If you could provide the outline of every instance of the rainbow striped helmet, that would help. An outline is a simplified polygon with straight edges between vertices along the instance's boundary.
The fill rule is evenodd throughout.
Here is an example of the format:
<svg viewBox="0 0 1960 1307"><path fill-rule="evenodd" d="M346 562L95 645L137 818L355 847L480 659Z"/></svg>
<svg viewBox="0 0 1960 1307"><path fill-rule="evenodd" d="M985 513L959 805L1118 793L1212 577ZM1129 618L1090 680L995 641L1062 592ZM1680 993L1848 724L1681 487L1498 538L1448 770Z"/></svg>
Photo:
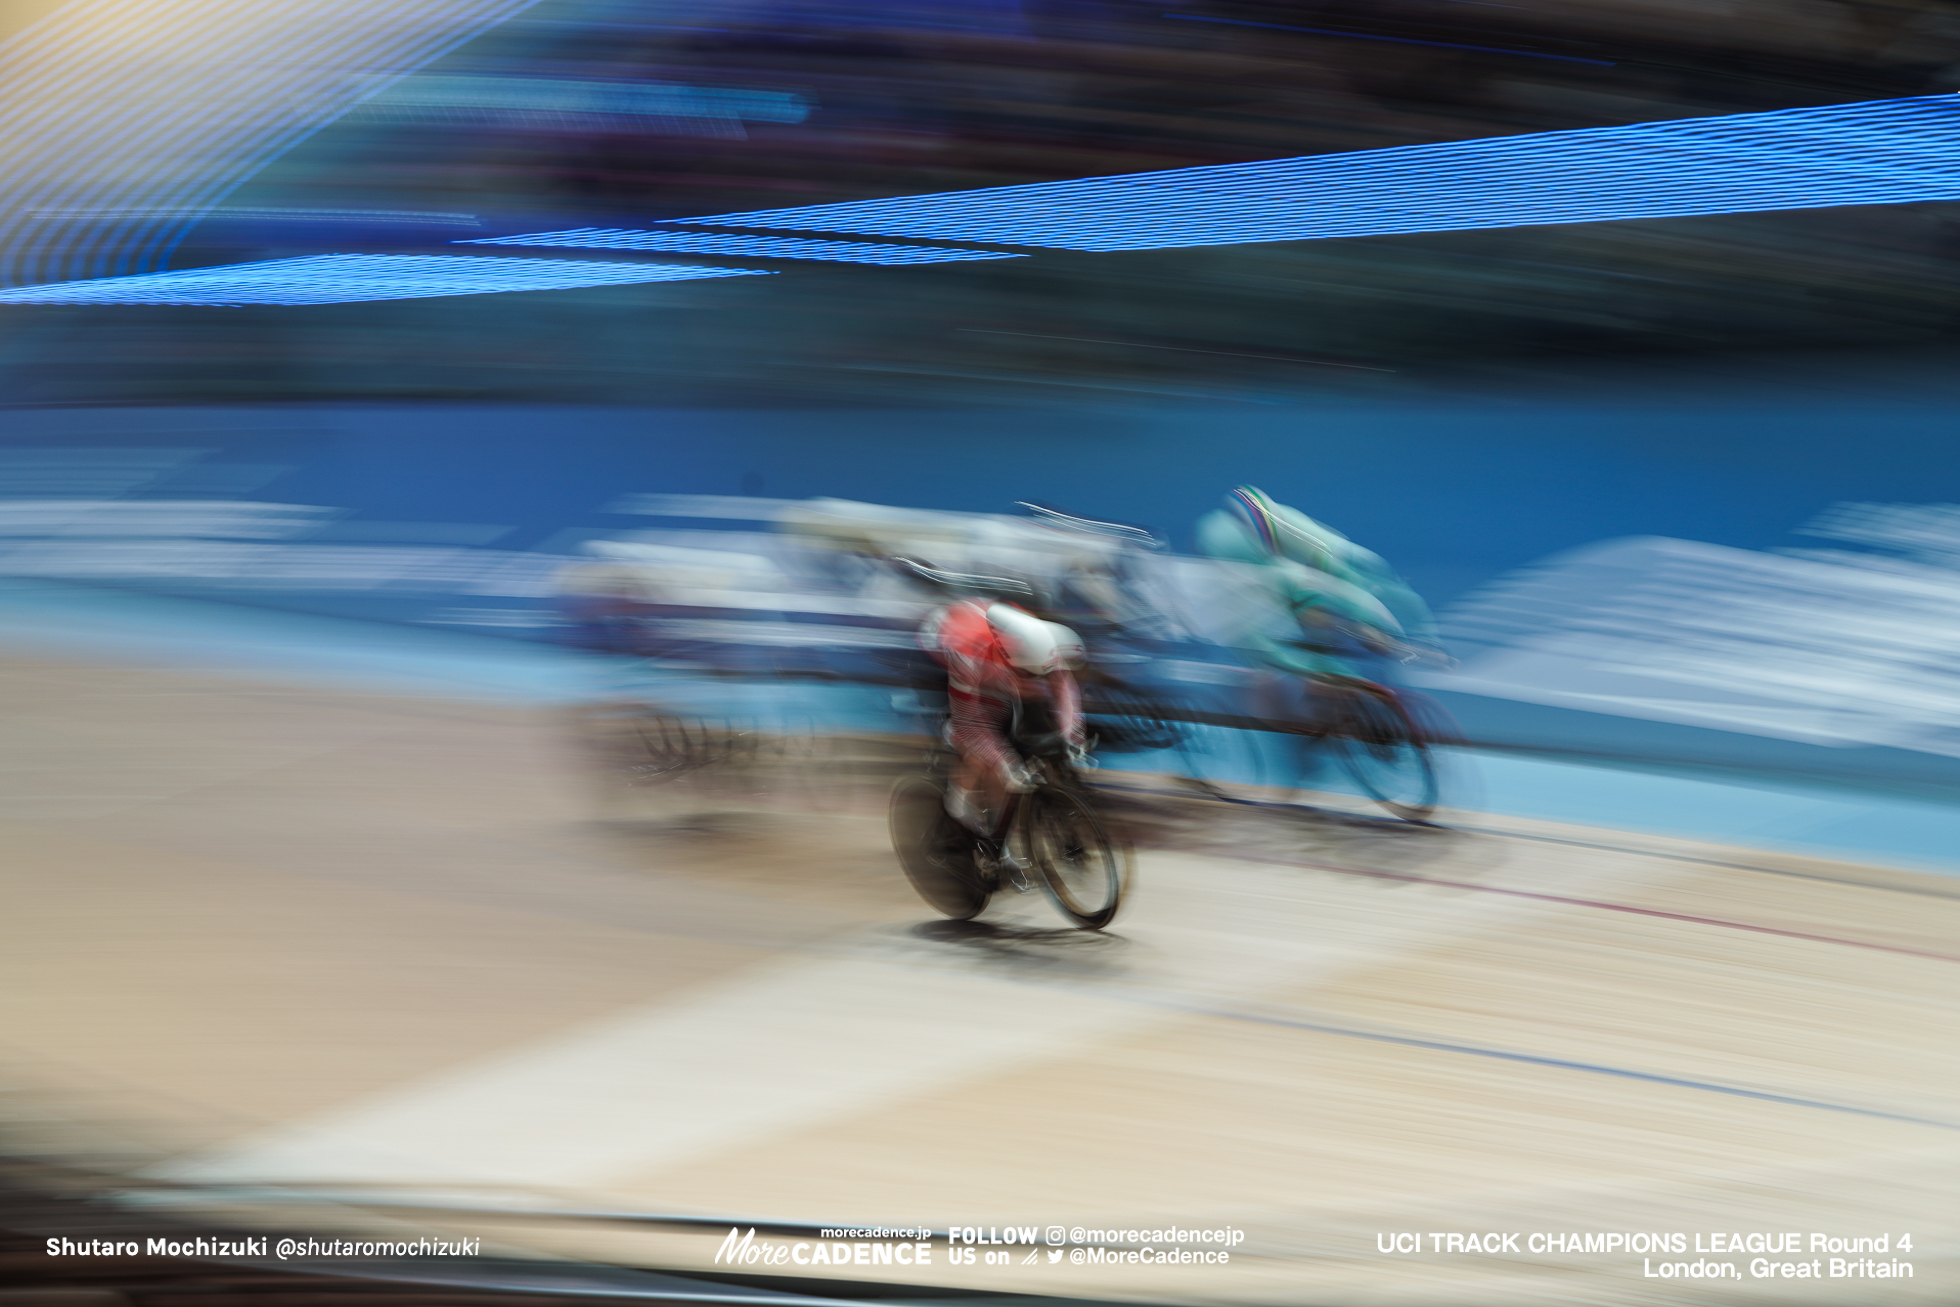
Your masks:
<svg viewBox="0 0 1960 1307"><path fill-rule="evenodd" d="M1273 501L1260 490L1249 486L1240 486L1227 495L1228 507L1253 533L1269 556L1278 556L1282 553L1279 541L1279 526Z"/></svg>

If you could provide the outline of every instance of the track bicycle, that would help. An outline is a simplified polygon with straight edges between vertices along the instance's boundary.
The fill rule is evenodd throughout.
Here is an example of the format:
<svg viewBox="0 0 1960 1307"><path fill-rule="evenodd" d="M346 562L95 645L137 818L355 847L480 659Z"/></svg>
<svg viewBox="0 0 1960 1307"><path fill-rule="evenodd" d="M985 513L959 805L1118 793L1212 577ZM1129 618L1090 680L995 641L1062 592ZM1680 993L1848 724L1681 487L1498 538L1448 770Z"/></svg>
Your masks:
<svg viewBox="0 0 1960 1307"><path fill-rule="evenodd" d="M1190 694L1168 693L1104 671L1094 676L1081 675L1085 693L1084 714L1096 734L1098 753L1134 756L1142 765L1140 770L1170 774L1184 784L1210 797L1231 801L1221 782L1250 782L1259 770L1257 750L1242 730L1217 723L1230 717L1217 709L1226 706L1215 701L1208 710Z"/></svg>
<svg viewBox="0 0 1960 1307"><path fill-rule="evenodd" d="M1457 732L1444 710L1423 696L1365 679L1322 675L1299 678L1302 698L1296 710L1261 719L1239 717L1234 727L1189 722L1177 706L1118 681L1102 687L1088 709L1104 740L1099 747L1128 752L1164 751L1184 783L1212 798L1241 805L1261 802L1235 793L1231 781L1261 789L1259 773L1278 769L1295 790L1325 762L1332 761L1362 794L1399 819L1425 823L1439 804L1441 787L1433 749L1456 740ZM1281 736L1277 762L1246 737L1269 733Z"/></svg>
<svg viewBox="0 0 1960 1307"><path fill-rule="evenodd" d="M1036 880L1063 917L1080 929L1100 931L1114 920L1131 877L1130 849L1114 837L1091 797L1059 736L1046 736L1022 743L1034 785L1029 793L1009 795L988 836L977 836L945 810L946 793L956 755L950 748L934 747L921 773L899 779L891 791L890 825L894 848L910 882L925 901L948 918L965 921L981 914L997 891L1009 887L1028 893Z"/></svg>
<svg viewBox="0 0 1960 1307"><path fill-rule="evenodd" d="M810 775L821 752L815 729L762 731L755 722L675 712L661 705L630 699L585 704L572 709L569 725L597 784L601 803L610 811L634 801L633 796L684 793L709 801L754 800Z"/></svg>
<svg viewBox="0 0 1960 1307"><path fill-rule="evenodd" d="M1396 817L1417 824L1428 822L1439 802L1441 790L1433 747L1452 741L1457 735L1441 708L1420 696L1363 678L1323 675L1306 678L1308 715L1284 729L1292 739L1292 761L1303 779L1317 769L1320 759L1330 757L1365 796Z"/></svg>

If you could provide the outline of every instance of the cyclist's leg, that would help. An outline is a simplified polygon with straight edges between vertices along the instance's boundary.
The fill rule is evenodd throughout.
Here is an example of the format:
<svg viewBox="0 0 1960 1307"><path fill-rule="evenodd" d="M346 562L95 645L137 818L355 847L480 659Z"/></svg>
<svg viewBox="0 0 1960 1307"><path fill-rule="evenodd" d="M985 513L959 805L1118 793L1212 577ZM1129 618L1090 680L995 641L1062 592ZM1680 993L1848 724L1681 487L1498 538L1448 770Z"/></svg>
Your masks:
<svg viewBox="0 0 1960 1307"><path fill-rule="evenodd" d="M989 825L983 805L986 799L979 792L983 786L984 766L978 759L962 753L952 771L946 791L945 806L948 813L971 832L982 835L988 833Z"/></svg>
<svg viewBox="0 0 1960 1307"><path fill-rule="evenodd" d="M1247 700L1252 716L1282 729L1299 730L1309 728L1316 719L1319 707L1315 697L1316 678L1296 672L1268 668L1260 670L1252 679L1248 687Z"/></svg>
<svg viewBox="0 0 1960 1307"><path fill-rule="evenodd" d="M1331 719L1327 682L1323 676L1300 670L1268 668L1257 673L1248 689L1248 703L1255 718L1265 723L1266 729L1257 733L1252 747L1261 759L1265 782L1274 789L1270 797L1285 802L1298 802L1299 791L1321 788L1322 774L1327 765L1324 736Z"/></svg>
<svg viewBox="0 0 1960 1307"><path fill-rule="evenodd" d="M947 811L975 834L990 838L999 815L1005 811L1007 792L1005 778L1014 759L1005 731L1008 705L968 684L953 682L949 691L952 742L960 756L947 791Z"/></svg>

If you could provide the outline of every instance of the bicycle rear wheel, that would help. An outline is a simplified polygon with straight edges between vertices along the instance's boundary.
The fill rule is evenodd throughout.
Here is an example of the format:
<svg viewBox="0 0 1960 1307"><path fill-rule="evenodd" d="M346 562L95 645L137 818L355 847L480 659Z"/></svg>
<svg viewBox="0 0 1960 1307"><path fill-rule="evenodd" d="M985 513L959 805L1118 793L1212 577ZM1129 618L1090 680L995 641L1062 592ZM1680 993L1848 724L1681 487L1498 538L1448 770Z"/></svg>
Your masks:
<svg viewBox="0 0 1960 1307"><path fill-rule="evenodd" d="M635 811L650 792L668 790L693 768L688 726L684 721L642 701L620 700L580 704L569 710L566 722L583 757L584 769L593 786L599 816L616 820Z"/></svg>
<svg viewBox="0 0 1960 1307"><path fill-rule="evenodd" d="M1356 692L1345 698L1326 741L1329 749L1359 789L1388 812L1407 821L1422 822L1434 813L1439 797L1439 783L1428 737L1401 702L1389 691Z"/></svg>
<svg viewBox="0 0 1960 1307"><path fill-rule="evenodd" d="M985 908L991 896L974 857L975 838L945 810L943 786L928 777L916 776L901 778L892 790L889 815L893 846L906 875L923 900L946 917L956 920L970 920Z"/></svg>
<svg viewBox="0 0 1960 1307"><path fill-rule="evenodd" d="M1250 803L1264 782L1267 766L1253 732L1213 725L1195 724L1187 727L1177 753L1180 774L1191 787L1212 798L1233 803Z"/></svg>
<svg viewBox="0 0 1960 1307"><path fill-rule="evenodd" d="M1177 749L1185 733L1182 724L1165 718L1158 703L1148 696L1127 686L1110 686L1097 689L1089 699L1085 715L1098 740L1098 749L1103 752L1150 755Z"/></svg>
<svg viewBox="0 0 1960 1307"><path fill-rule="evenodd" d="M1024 830L1045 889L1059 911L1074 925L1091 931L1106 928L1117 914L1127 881L1127 855L1112 839L1104 823L1082 794L1071 788L1047 786L1028 796Z"/></svg>

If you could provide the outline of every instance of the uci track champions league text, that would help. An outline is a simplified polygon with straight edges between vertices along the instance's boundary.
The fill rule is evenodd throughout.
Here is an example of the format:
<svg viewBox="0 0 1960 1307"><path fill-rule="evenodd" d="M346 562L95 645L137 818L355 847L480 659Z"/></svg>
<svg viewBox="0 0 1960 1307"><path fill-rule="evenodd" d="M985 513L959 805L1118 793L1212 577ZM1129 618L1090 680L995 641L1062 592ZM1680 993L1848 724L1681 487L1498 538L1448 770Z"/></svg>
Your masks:
<svg viewBox="0 0 1960 1307"><path fill-rule="evenodd" d="M942 1264L949 1266L1229 1265L1232 1247L1244 1241L1245 1231L1233 1228L1096 1229L1052 1226L955 1226L937 1233L928 1227L879 1227L822 1229L814 1239L758 1239L756 1229L731 1228L714 1256L715 1265L742 1267L824 1267L834 1272L843 1267L932 1266L937 1243L944 1243Z"/></svg>
<svg viewBox="0 0 1960 1307"><path fill-rule="evenodd" d="M1914 1278L1911 1232L1858 1234L1785 1231L1624 1232L1383 1232L1376 1233L1375 1253L1396 1258L1610 1258L1627 1274L1650 1280L1793 1280L1864 1281ZM1098 1228L1031 1226L877 1227L823 1229L803 1239L758 1239L756 1228L731 1228L714 1255L717 1266L794 1269L824 1268L829 1274L850 1274L846 1268L898 1267L1227 1266L1247 1234L1237 1227Z"/></svg>
<svg viewBox="0 0 1960 1307"><path fill-rule="evenodd" d="M1381 1232L1376 1235L1376 1252L1400 1256L1495 1256L1562 1257L1605 1254L1625 1257L1627 1267L1646 1279L1854 1280L1913 1279L1914 1266L1896 1255L1913 1251L1910 1232L1846 1236L1816 1232L1729 1232L1587 1232L1583 1233Z"/></svg>

